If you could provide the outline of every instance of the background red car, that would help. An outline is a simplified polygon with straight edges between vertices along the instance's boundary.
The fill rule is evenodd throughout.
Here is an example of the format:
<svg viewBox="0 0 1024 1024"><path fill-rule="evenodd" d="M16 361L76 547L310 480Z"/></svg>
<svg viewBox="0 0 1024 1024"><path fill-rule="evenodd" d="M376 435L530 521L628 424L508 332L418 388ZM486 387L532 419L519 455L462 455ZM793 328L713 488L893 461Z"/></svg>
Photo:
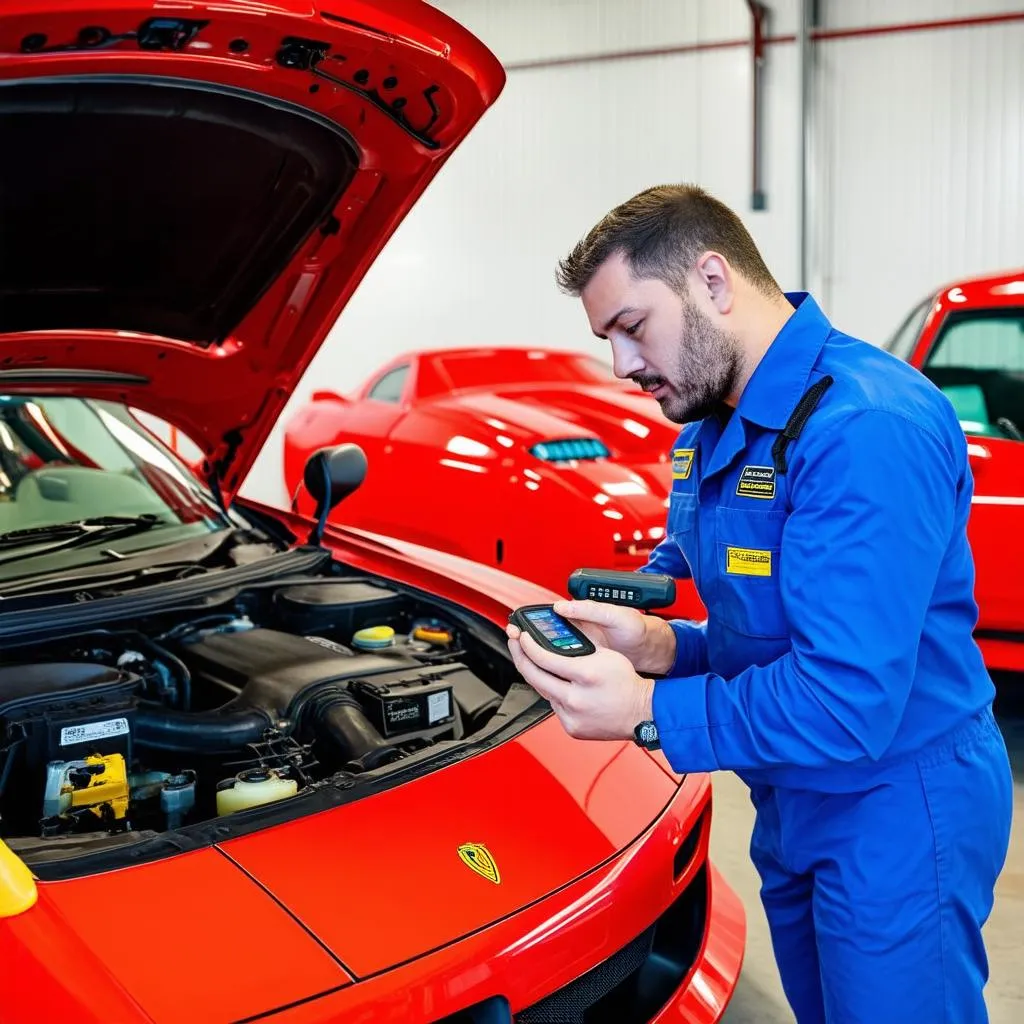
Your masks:
<svg viewBox="0 0 1024 1024"><path fill-rule="evenodd" d="M338 521L360 529L401 537L498 567L564 595L569 573L587 566L631 570L640 567L664 534L671 475L670 452L679 427L662 416L659 405L631 382L618 379L603 361L579 352L521 347L427 350L401 355L381 368L348 397L321 389L286 424L283 473L289 495L295 492L308 457L320 447L347 440L359 443L370 455L370 470L363 488L337 511ZM705 615L691 582L677 587L678 600L670 614Z"/></svg>
<svg viewBox="0 0 1024 1024"><path fill-rule="evenodd" d="M746 939L743 906L708 860L711 790L706 774L676 775L662 756L632 743L576 742L513 669L504 628L513 607L545 600L545 590L491 567L404 542L375 539L237 498L239 489L294 389L361 277L416 199L503 88L503 67L479 41L436 9L413 0L349 0L335 16L304 0L166 3L161 0L9 0L0 6L0 269L0 1016L5 1024L289 1021L307 1024L447 1024L576 1020L710 1024L720 1019L737 983ZM366 471L365 453L344 445L322 461L311 485L324 510L357 490ZM201 479L138 421L135 409L173 425L202 449ZM397 500L416 506L412 475L377 450Z"/></svg>
<svg viewBox="0 0 1024 1024"><path fill-rule="evenodd" d="M976 636L990 669L1024 672L1024 546L1020 543L1024 524L1024 269L1003 273L951 282L920 302L885 346L889 351L917 367L943 390L955 407L966 434L975 487L969 532L976 568L976 597L980 608Z"/></svg>

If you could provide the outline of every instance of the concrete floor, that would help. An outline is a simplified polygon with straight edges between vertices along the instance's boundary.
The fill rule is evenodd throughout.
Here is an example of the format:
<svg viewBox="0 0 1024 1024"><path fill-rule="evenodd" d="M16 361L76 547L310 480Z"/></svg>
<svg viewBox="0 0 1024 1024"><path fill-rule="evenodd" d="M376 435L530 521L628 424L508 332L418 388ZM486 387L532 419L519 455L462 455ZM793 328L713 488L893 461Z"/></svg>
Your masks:
<svg viewBox="0 0 1024 1024"><path fill-rule="evenodd" d="M748 936L743 973L735 994L723 1020L725 1024L792 1024L794 1019L783 994L773 956L766 920L759 899L759 880L747 853L754 816L746 787L731 773L715 773L713 780L715 806L711 838L711 853L719 868L740 896L747 910ZM1015 686L1001 681L996 711L1011 757L1015 775L1014 820L1009 856L997 887L996 905L985 932L990 964L990 980L986 992L991 1024L1020 1024L1024 1019L1024 973L1021 969L1021 951L1024 947L1024 821L1021 816L1024 805L1024 681Z"/></svg>

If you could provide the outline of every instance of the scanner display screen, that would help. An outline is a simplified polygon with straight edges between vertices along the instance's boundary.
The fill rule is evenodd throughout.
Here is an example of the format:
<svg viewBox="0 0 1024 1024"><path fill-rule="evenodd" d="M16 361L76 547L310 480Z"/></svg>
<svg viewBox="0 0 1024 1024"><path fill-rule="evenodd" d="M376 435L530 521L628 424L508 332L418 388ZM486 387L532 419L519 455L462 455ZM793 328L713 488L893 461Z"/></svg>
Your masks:
<svg viewBox="0 0 1024 1024"><path fill-rule="evenodd" d="M561 617L549 609L535 609L526 613L527 617L545 637L553 647L566 650L579 650L583 646L577 636L570 630Z"/></svg>

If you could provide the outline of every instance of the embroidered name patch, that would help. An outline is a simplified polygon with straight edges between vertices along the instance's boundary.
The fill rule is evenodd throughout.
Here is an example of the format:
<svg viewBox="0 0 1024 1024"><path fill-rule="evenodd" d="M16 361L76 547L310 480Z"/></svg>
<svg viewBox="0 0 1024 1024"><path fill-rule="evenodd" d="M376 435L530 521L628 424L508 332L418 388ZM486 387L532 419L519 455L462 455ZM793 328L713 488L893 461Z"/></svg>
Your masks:
<svg viewBox="0 0 1024 1024"><path fill-rule="evenodd" d="M743 468L737 484L736 495L764 499L771 499L775 497L776 489L776 469L771 466L748 465Z"/></svg>
<svg viewBox="0 0 1024 1024"><path fill-rule="evenodd" d="M676 449L673 451L672 466L672 478L685 480L689 477L692 467L695 449Z"/></svg>
<svg viewBox="0 0 1024 1024"><path fill-rule="evenodd" d="M733 547L729 546L726 550L726 573L731 574L764 577L770 577L772 573L772 551Z"/></svg>

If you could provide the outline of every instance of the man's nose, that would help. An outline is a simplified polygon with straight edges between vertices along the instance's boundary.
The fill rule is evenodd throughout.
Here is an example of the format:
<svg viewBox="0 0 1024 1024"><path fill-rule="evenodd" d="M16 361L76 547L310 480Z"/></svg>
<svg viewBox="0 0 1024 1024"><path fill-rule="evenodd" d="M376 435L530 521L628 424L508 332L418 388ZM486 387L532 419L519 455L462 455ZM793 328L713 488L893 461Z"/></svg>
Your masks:
<svg viewBox="0 0 1024 1024"><path fill-rule="evenodd" d="M644 371L644 363L635 345L623 340L613 340L611 344L613 363L613 370L616 376L622 379L626 379Z"/></svg>

